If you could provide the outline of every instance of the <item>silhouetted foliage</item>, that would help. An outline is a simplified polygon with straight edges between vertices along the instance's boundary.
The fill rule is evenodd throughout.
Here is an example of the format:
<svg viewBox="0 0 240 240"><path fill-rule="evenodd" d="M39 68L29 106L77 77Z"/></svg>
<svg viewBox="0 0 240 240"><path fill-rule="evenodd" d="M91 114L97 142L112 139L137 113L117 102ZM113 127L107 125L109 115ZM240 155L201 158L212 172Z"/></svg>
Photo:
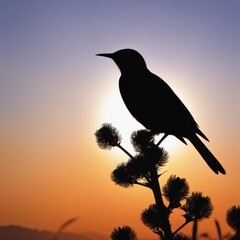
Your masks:
<svg viewBox="0 0 240 240"><path fill-rule="evenodd" d="M171 175L166 184L162 187L163 194L165 197L169 202L169 208L168 206L169 211L171 211L175 208L177 208L181 206L181 204L180 202L185 199L188 196L189 192L189 186L186 180L187 179L176 177L176 175Z"/></svg>
<svg viewBox="0 0 240 240"><path fill-rule="evenodd" d="M77 217L73 217L75 218L72 218L63 223L59 228L55 234L53 240L58 240L60 235L64 229L77 220Z"/></svg>
<svg viewBox="0 0 240 240"><path fill-rule="evenodd" d="M233 206L227 210L226 215L226 221L231 228L236 232L240 232L240 206L235 206L235 205Z"/></svg>
<svg viewBox="0 0 240 240"><path fill-rule="evenodd" d="M216 219L215 221L215 225L217 230L218 238L221 240L222 240L222 237L221 228L219 223Z"/></svg>
<svg viewBox="0 0 240 240"><path fill-rule="evenodd" d="M139 153L138 155L143 157L147 159L148 162L152 162L154 164L159 168L164 166L167 163L168 159L168 155L166 151L155 144L154 143L154 136L150 131L144 130L140 130L133 132L131 136L131 142L135 150L135 151Z"/></svg>
<svg viewBox="0 0 240 240"><path fill-rule="evenodd" d="M226 215L226 221L227 223L233 230L235 232L233 236L231 236L230 240L239 240L240 238L240 206L238 206L234 205L227 210Z"/></svg>
<svg viewBox="0 0 240 240"><path fill-rule="evenodd" d="M110 124L106 123L102 125L102 126L99 130L95 132L95 134L98 146L103 149L111 150L112 147L118 146L121 142L121 137L119 134L118 130Z"/></svg>
<svg viewBox="0 0 240 240"><path fill-rule="evenodd" d="M182 216L184 216L186 220L186 222L195 221L200 221L206 218L209 218L212 213L213 209L213 206L209 197L208 196L204 197L203 197L201 192L194 192L188 199L187 197L186 203L180 208L186 213Z"/></svg>
<svg viewBox="0 0 240 240"><path fill-rule="evenodd" d="M128 169L128 168L126 163L122 163L118 165L116 169L112 172L111 177L112 181L116 183L116 184L126 188L131 187L132 187L135 182L137 182L138 176L133 176L132 172L131 174L131 169Z"/></svg>
<svg viewBox="0 0 240 240"><path fill-rule="evenodd" d="M179 233L174 236L174 240L190 240L192 239L188 236L182 233Z"/></svg>
<svg viewBox="0 0 240 240"><path fill-rule="evenodd" d="M231 235L230 240L240 240L240 233L239 232L235 233L232 237Z"/></svg>
<svg viewBox="0 0 240 240"><path fill-rule="evenodd" d="M114 229L111 234L110 238L113 240L137 240L137 236L135 232L131 227L127 226L123 226L123 227L114 228Z"/></svg>
<svg viewBox="0 0 240 240"><path fill-rule="evenodd" d="M157 209L156 204L151 204L149 207L142 212L141 217L142 222L154 232L158 234L161 232L162 232L163 227L162 220L159 216L161 216L160 215Z"/></svg>
<svg viewBox="0 0 240 240"><path fill-rule="evenodd" d="M116 168L111 174L111 178L114 183L125 188L133 187L135 184L143 186L151 189L156 203L152 204L141 213L141 219L143 223L163 240L193 240L197 239L198 222L211 216L213 210L213 206L208 196L203 196L201 192L192 192L190 196L190 190L189 185L185 178L181 178L175 175L171 175L164 186L160 188L159 178L163 173L161 171L168 161L168 155L166 151L157 144L155 144L154 134L147 130L140 130L133 132L130 139L136 153L134 156L121 146L121 137L117 129L110 124L103 124L101 128L95 132L97 143L100 148L109 150L113 147L118 147L130 157L128 161L118 164ZM219 224L215 222L218 234L220 240L224 238L234 240L236 239L240 240L239 236L240 218L240 207L235 206L228 210L226 220L236 233L231 238L227 238L227 234L222 238ZM116 239L121 240L136 239L136 234L129 226L115 228L112 232L111 237L112 240ZM180 209L185 212L182 216L186 219L182 225L174 231L171 230L170 219L175 208ZM178 231L191 222L193 222L192 236L190 237ZM209 238L209 234L201 234L202 237ZM169 204L163 203L163 196Z"/></svg>
<svg viewBox="0 0 240 240"><path fill-rule="evenodd" d="M143 129L145 130L142 130L134 131L131 136L131 142L136 152L138 152L144 154L144 150L146 149L153 144L154 144L154 136L150 131Z"/></svg>

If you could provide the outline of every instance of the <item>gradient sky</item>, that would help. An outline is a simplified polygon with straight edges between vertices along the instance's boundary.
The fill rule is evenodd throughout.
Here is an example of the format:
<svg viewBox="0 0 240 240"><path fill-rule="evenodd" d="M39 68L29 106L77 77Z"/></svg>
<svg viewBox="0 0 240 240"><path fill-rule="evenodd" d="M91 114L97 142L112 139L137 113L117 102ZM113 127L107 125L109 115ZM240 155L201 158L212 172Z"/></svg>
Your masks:
<svg viewBox="0 0 240 240"><path fill-rule="evenodd" d="M99 149L96 143L94 133L105 122L112 123L122 134L124 147L130 148L129 139L131 132L142 128L131 116L123 104L118 91L118 80L120 73L116 65L108 59L96 57L95 54L103 52L113 52L122 48L133 48L139 51L144 57L150 70L163 78L174 90L191 112L210 142L206 144L227 170L227 176L218 176L211 171L191 145L186 146L173 137L169 137L164 145L170 156L169 162L165 168L166 172L160 179L163 184L171 174L186 178L190 185L191 191L201 191L211 197L214 207L213 217L200 223L199 232L207 231L215 236L214 219L219 220L224 232L230 231L225 222L225 212L231 206L240 204L239 182L240 162L240 79L240 2L236 0L170 1L164 0L156 1L126 0L120 1L34 0L0 0L0 159L0 180L1 184L0 211L0 225L16 224L39 229L55 230L67 219L78 216L78 221L69 226L69 231L78 232L94 231L107 235L117 226L128 225L134 229L140 238L157 238L140 220L140 213L154 201L151 192L138 186L130 189L124 189L114 184L109 178L117 164L129 159L119 150L106 151ZM183 221L180 217L172 220L173 228Z"/></svg>

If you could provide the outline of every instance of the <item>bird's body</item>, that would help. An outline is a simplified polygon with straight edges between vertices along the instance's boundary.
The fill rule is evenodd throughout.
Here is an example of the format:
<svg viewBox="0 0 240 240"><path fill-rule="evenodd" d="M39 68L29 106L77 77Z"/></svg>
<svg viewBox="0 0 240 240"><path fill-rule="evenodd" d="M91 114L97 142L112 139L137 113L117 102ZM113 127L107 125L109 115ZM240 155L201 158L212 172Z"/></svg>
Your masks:
<svg viewBox="0 0 240 240"><path fill-rule="evenodd" d="M119 89L123 100L131 115L146 128L154 133L163 133L166 135L173 135L185 143L184 138L188 139L198 151L212 170L216 173L220 172L225 174L225 171L218 161L197 136L198 135L208 141L207 137L202 133L193 117L186 107L166 82L156 75L149 71L143 58L137 51L130 49L123 49L114 53L108 54L99 54L97 55L112 58L118 66L121 72L121 76L119 80Z"/></svg>

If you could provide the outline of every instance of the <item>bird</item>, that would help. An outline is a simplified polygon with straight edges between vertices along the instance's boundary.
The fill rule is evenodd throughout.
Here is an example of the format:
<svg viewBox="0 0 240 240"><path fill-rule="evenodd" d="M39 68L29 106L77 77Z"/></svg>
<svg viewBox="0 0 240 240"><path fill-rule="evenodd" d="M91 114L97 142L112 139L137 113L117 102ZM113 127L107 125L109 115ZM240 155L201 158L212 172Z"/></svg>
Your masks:
<svg viewBox="0 0 240 240"><path fill-rule="evenodd" d="M147 65L142 55L137 50L126 48L110 53L104 53L96 54L96 56L106 57L112 59L119 68L121 75L118 83L121 96L126 107L133 117L148 130L155 134L164 134L159 143L163 141L168 135L173 135L185 144L187 144L186 139L190 141L210 168L216 173L226 174L225 170L221 164L201 140L200 136L207 141L210 141L200 129L199 126L187 108L180 99L166 82L148 69Z"/></svg>

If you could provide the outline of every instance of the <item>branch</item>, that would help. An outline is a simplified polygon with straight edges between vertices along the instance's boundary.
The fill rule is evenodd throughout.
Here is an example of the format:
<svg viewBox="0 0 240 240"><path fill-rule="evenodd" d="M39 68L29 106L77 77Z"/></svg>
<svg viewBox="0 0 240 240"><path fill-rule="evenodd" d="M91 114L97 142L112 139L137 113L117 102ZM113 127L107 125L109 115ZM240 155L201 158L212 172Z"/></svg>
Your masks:
<svg viewBox="0 0 240 240"><path fill-rule="evenodd" d="M117 145L115 146L119 148L132 159L134 159L134 157L124 148L119 144L115 144Z"/></svg>
<svg viewBox="0 0 240 240"><path fill-rule="evenodd" d="M184 227L189 223L193 220L189 221L185 221L185 223L183 224L177 229L173 232L173 236L177 233Z"/></svg>
<svg viewBox="0 0 240 240"><path fill-rule="evenodd" d="M157 170L154 165L151 172L152 176L152 189L154 196L158 212L159 213L161 213L161 217L163 222L163 229L165 237L165 238L169 240L173 240L173 236L170 223L169 220L166 206L164 204L161 191L160 184L158 180L158 177Z"/></svg>
<svg viewBox="0 0 240 240"><path fill-rule="evenodd" d="M145 184L140 182L135 181L135 182L132 183L135 184L140 185L144 187L148 187L149 186Z"/></svg>

